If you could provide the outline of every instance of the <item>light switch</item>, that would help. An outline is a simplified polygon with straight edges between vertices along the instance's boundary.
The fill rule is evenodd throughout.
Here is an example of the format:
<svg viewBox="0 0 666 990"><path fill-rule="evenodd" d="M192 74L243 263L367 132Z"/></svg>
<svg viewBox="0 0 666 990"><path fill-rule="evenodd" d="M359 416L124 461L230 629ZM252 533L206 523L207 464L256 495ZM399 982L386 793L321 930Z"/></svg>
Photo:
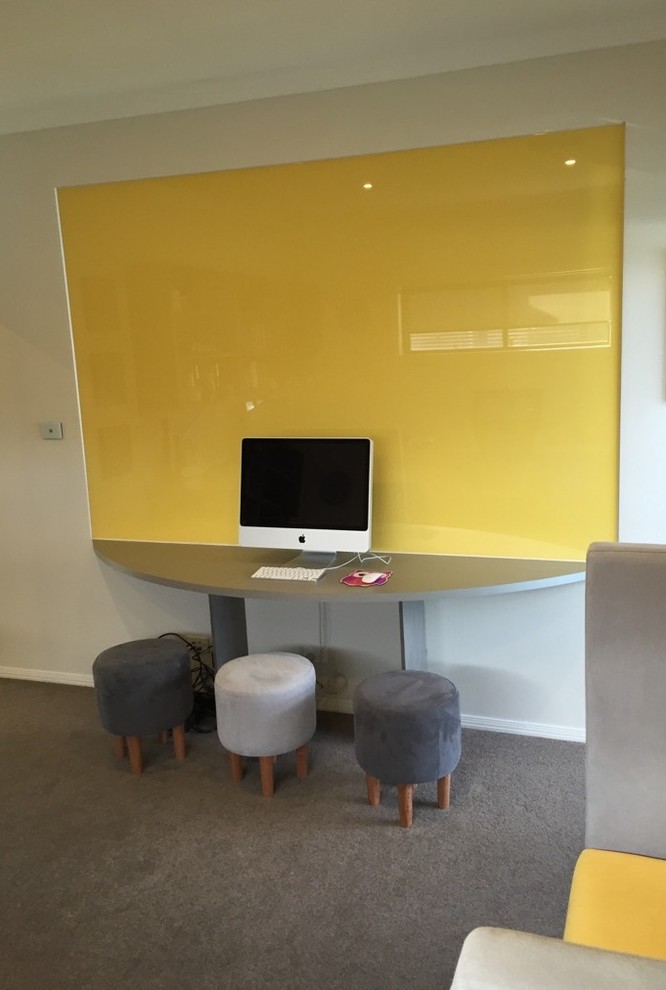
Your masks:
<svg viewBox="0 0 666 990"><path fill-rule="evenodd" d="M63 424L59 421L48 421L40 423L40 434L43 439L55 439L59 440L63 439Z"/></svg>

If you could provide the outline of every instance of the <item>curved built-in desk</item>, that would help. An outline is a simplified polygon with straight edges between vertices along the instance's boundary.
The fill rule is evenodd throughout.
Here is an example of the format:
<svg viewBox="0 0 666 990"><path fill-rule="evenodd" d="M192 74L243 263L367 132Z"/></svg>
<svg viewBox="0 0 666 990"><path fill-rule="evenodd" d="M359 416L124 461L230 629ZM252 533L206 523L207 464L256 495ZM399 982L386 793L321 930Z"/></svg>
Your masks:
<svg viewBox="0 0 666 990"><path fill-rule="evenodd" d="M403 667L421 667L425 658L425 600L444 596L494 594L542 588L582 581L585 575L583 562L444 555L391 554L392 579L384 586L356 588L340 584L340 578L358 566L358 562L330 571L315 583L252 579L251 575L260 565L284 565L294 552L211 545L102 540L93 540L94 551L106 563L131 575L159 584L206 593L209 597L215 656L217 665L248 652L244 602L246 598L279 599L297 601L363 603L394 602L399 608ZM382 570L385 566L379 561L365 563L368 570Z"/></svg>

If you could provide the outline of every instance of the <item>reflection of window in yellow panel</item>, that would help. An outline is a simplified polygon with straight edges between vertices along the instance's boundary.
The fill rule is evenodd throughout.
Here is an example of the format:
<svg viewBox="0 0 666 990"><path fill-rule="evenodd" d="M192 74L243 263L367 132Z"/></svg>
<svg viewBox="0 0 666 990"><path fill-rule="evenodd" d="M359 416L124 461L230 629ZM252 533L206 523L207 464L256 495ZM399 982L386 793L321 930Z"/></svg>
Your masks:
<svg viewBox="0 0 666 990"><path fill-rule="evenodd" d="M435 290L427 289L403 296L400 301L403 346L412 351L500 349L506 347L548 347L555 348L609 346L611 335L612 285L609 272L595 273L576 272L527 281L520 280L490 285L468 285Z"/></svg>
<svg viewBox="0 0 666 990"><path fill-rule="evenodd" d="M59 194L95 536L236 542L239 446L243 434L371 435L376 441L375 546L398 550L580 557L591 540L616 536L618 376L623 164L623 127L608 127L439 148L61 190ZM113 425L122 374L135 454L123 489L98 473L100 428ZM102 380L94 370L114 343L117 354Z"/></svg>

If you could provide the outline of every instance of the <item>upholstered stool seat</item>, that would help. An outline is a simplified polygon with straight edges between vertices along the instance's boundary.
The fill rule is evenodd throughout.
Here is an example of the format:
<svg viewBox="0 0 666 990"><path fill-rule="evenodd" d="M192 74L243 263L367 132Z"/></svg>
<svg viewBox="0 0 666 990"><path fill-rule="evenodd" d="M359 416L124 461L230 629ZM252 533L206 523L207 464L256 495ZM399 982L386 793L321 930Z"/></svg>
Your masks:
<svg viewBox="0 0 666 990"><path fill-rule="evenodd" d="M354 695L354 729L356 757L366 776L369 803L379 804L381 784L397 785L401 826L408 827L412 824L413 791L416 784L437 780L437 807L449 807L451 773L459 762L461 751L461 729L458 691L451 681L440 675L430 672L401 670L387 672L369 677L358 685Z"/></svg>
<svg viewBox="0 0 666 990"><path fill-rule="evenodd" d="M288 653L270 653L240 657L222 664L215 677L215 698L218 733L221 743L230 754L232 779L237 782L243 777L243 757L259 757L262 795L272 796L274 788L274 762L278 755L296 751L297 778L306 777L308 770L308 743L316 728L315 671L311 662L304 657Z"/></svg>
<svg viewBox="0 0 666 990"><path fill-rule="evenodd" d="M185 756L184 721L191 713L193 705L193 693L189 650L181 642L165 637L132 641L114 646L104 651L95 659L92 669L97 702L102 726L115 737L114 746L117 756L124 756L127 745L132 773L142 773L143 763L140 737L156 734L165 742L167 733L171 728L176 758L182 760Z"/></svg>

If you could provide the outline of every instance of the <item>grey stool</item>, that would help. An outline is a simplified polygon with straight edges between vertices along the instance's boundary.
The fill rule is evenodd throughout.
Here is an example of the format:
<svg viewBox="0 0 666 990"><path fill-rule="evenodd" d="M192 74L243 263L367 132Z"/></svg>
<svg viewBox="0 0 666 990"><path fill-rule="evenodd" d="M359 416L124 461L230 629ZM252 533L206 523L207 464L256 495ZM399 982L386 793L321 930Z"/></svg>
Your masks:
<svg viewBox="0 0 666 990"><path fill-rule="evenodd" d="M431 672L397 670L372 676L359 684L354 695L354 728L356 757L366 776L368 799L372 806L380 803L380 784L397 785L400 825L407 828L412 825L414 784L437 780L437 808L449 807L451 774L459 762L461 751L461 729L458 690L447 678Z"/></svg>
<svg viewBox="0 0 666 990"><path fill-rule="evenodd" d="M157 638L127 642L107 649L95 659L92 669L97 702L102 726L114 736L114 751L118 757L124 757L126 745L132 774L140 774L143 768L141 737L156 734L162 742L166 742L168 730L172 729L175 756L179 761L185 758L184 721L191 713L193 705L193 693L189 650L182 643L164 638Z"/></svg>

